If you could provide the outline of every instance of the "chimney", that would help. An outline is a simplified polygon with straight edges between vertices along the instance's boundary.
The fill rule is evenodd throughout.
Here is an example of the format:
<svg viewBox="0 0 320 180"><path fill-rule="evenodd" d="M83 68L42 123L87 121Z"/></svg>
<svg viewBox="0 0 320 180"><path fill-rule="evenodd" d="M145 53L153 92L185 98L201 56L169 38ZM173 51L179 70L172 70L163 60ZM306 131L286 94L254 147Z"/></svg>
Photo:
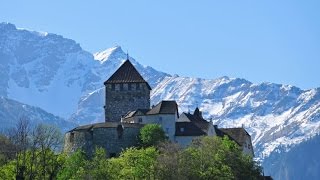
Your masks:
<svg viewBox="0 0 320 180"><path fill-rule="evenodd" d="M198 117L203 118L202 116L202 112L200 111L198 107L195 109L195 110L193 115Z"/></svg>

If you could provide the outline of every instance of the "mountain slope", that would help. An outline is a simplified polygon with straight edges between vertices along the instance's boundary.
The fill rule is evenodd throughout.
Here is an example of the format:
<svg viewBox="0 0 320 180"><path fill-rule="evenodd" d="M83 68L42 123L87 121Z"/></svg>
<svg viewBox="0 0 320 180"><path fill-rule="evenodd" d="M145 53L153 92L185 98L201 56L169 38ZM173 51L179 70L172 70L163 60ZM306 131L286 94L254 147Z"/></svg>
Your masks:
<svg viewBox="0 0 320 180"><path fill-rule="evenodd" d="M34 125L40 123L48 124L58 126L64 133L77 125L54 115L46 112L40 108L27 105L10 99L4 97L0 97L0 130L5 131L10 128L15 127L20 118L27 118L30 122L30 124Z"/></svg>
<svg viewBox="0 0 320 180"><path fill-rule="evenodd" d="M85 51L74 41L55 34L35 32L16 28L13 24L5 23L0 23L0 73L1 77L0 84L0 95L26 103L31 105L40 107L50 112L66 118L77 110L78 101L97 89L103 87L103 81L115 71L126 56L120 47L111 48L97 55L95 60L93 55ZM169 75L156 71L150 67L144 67L138 63L133 58L132 60L146 77L154 82L159 82L163 77Z"/></svg>
<svg viewBox="0 0 320 180"><path fill-rule="evenodd" d="M309 138L305 141L292 147L282 146L278 147L275 151L272 152L268 158L267 157L263 163L263 166L265 170L265 173L272 175L273 179L284 180L299 180L303 179L314 180L318 180L320 176L320 165L319 161L320 157L319 151L320 147L320 135L318 134L312 138Z"/></svg>

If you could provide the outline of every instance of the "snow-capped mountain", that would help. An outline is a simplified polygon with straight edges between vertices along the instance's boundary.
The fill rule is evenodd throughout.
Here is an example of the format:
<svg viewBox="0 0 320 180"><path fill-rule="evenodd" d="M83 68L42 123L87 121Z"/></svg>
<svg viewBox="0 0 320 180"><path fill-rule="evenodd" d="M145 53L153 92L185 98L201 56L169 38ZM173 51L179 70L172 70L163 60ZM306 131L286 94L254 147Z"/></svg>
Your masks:
<svg viewBox="0 0 320 180"><path fill-rule="evenodd" d="M223 77L215 80L208 80L196 78L176 77L167 77L158 86L153 89L151 97L154 103L162 99L175 99L180 106L182 111L193 110L197 105L201 109L206 117L212 120L214 124L217 124L222 127L239 127L244 126L251 135L255 149L255 155L261 159L268 156L274 149L280 145L285 145L290 146L301 142L307 137L311 137L320 131L320 89L302 90L294 86L269 83L255 84L243 79Z"/></svg>
<svg viewBox="0 0 320 180"><path fill-rule="evenodd" d="M22 118L24 119L28 119L30 121L30 125L33 125L41 123L53 125L60 128L62 132L64 132L68 131L76 126L76 124L65 120L52 114L46 112L40 108L39 107L35 107L18 102L4 97L0 97L0 125L1 123L0 129L1 133L2 131L6 132L9 129L16 126L17 122Z"/></svg>
<svg viewBox="0 0 320 180"><path fill-rule="evenodd" d="M61 116L73 122L81 124L103 121L104 89L103 83L124 61L127 57L119 46L108 49L104 51L92 54L84 50L74 41L55 34L35 32L16 28L13 24L0 23L0 96L12 99L41 108L53 114ZM254 144L256 157L261 160L267 159L280 147L290 148L316 135L320 130L320 89L303 90L294 86L269 83L254 84L244 79L223 77L211 80L207 79L173 76L142 65L130 57L130 60L152 87L151 102L155 104L162 100L176 100L179 106L179 111L193 111L197 106L202 110L205 117L221 127L237 127L244 126L251 135Z"/></svg>
<svg viewBox="0 0 320 180"><path fill-rule="evenodd" d="M95 55L96 59L90 53L85 51L74 41L55 34L34 32L22 29L17 29L13 24L7 23L0 23L0 95L26 103L31 105L40 107L51 113L67 118L73 113L77 111L78 101L87 97L94 91L103 87L103 81L115 71L126 57L126 54L118 47L111 48ZM169 75L159 72L155 73L154 69L150 67L144 67L131 58L132 61L148 79L155 83L159 82L163 77Z"/></svg>

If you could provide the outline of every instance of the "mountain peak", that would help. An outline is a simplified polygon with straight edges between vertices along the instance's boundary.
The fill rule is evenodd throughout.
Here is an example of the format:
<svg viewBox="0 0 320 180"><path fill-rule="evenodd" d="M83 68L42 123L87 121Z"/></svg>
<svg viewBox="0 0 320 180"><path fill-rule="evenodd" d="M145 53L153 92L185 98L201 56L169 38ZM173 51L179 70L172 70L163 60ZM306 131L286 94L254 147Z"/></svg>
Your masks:
<svg viewBox="0 0 320 180"><path fill-rule="evenodd" d="M100 52L94 53L94 59L100 61L102 63L108 60L108 59L112 59L114 57L118 57L116 58L122 57L120 58L125 58L126 56L125 52L122 50L121 46L114 46L114 47L106 49L106 50Z"/></svg>
<svg viewBox="0 0 320 180"><path fill-rule="evenodd" d="M0 30L16 30L16 26L13 24L6 22L1 22L0 25Z"/></svg>

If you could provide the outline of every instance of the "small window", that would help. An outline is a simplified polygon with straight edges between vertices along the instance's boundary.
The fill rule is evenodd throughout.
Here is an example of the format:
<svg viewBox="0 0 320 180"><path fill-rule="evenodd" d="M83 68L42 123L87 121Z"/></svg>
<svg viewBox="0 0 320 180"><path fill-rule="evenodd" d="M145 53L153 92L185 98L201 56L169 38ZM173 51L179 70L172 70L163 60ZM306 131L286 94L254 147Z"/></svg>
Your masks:
<svg viewBox="0 0 320 180"><path fill-rule="evenodd" d="M72 131L70 134L70 142L73 142L74 140L74 133Z"/></svg>
<svg viewBox="0 0 320 180"><path fill-rule="evenodd" d="M115 84L115 91L119 91L120 89L120 84Z"/></svg>
<svg viewBox="0 0 320 180"><path fill-rule="evenodd" d="M184 132L184 128L182 128L184 127L180 128L180 132Z"/></svg>
<svg viewBox="0 0 320 180"><path fill-rule="evenodd" d="M138 118L139 123L143 122L142 121L142 118Z"/></svg>
<svg viewBox="0 0 320 180"><path fill-rule="evenodd" d="M140 90L140 84L138 83L136 83L136 90Z"/></svg>
<svg viewBox="0 0 320 180"><path fill-rule="evenodd" d="M128 85L128 89L130 92L131 88L131 83L129 83Z"/></svg>

